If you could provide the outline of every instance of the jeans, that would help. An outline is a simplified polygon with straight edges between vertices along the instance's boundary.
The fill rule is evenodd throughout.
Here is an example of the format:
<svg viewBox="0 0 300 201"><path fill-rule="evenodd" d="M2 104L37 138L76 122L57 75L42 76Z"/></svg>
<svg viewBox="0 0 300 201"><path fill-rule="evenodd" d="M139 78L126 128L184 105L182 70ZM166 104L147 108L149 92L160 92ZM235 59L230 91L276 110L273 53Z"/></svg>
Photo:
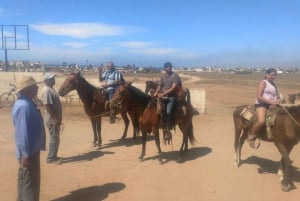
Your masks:
<svg viewBox="0 0 300 201"><path fill-rule="evenodd" d="M60 142L60 129L61 123L56 123L54 124L48 124L47 126L49 131L50 137L49 146L49 150L48 154L47 161L55 160L57 157L58 150Z"/></svg>
<svg viewBox="0 0 300 201"><path fill-rule="evenodd" d="M115 93L115 89L110 89L108 92L108 100L111 100Z"/></svg>
<svg viewBox="0 0 300 201"><path fill-rule="evenodd" d="M174 120L173 116L174 116L173 112L176 106L176 98L174 97L169 97L166 102L166 129L169 130L172 128L172 121Z"/></svg>
<svg viewBox="0 0 300 201"><path fill-rule="evenodd" d="M115 93L115 89L110 89L108 92L108 100L111 100ZM110 123L115 123L115 116L112 110L110 110Z"/></svg>

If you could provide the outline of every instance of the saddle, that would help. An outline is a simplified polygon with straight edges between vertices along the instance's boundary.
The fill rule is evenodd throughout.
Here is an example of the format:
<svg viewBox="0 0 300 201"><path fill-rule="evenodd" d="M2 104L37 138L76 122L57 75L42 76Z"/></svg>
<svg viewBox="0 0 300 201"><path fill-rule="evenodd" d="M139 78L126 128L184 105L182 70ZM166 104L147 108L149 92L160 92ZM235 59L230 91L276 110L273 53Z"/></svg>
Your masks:
<svg viewBox="0 0 300 201"><path fill-rule="evenodd" d="M109 103L107 95L108 94L106 90L102 88L96 88L98 89L94 90L93 95L93 100L94 100L92 105L92 109L94 109L97 103L99 104L103 104L101 103L105 102L105 110L108 110L109 108Z"/></svg>
<svg viewBox="0 0 300 201"><path fill-rule="evenodd" d="M272 138L271 127L273 127L278 110L279 111L278 107L272 107L272 106L268 109L266 117L266 133L268 138L270 139ZM240 115L242 118L244 123L245 123L248 125L250 125L254 123L256 119L256 113L255 106L253 105L249 105L245 107L240 114Z"/></svg>
<svg viewBox="0 0 300 201"><path fill-rule="evenodd" d="M165 124L166 114L166 98L158 99L157 97L156 101L157 115L159 115L161 116L160 121L160 125L163 127L161 128L166 128L166 122ZM187 113L187 108L186 104L182 101L180 100L176 100L176 105L173 112L172 111L171 127L175 129L175 125L176 113L178 116L178 111L179 113L179 114L185 116Z"/></svg>
<svg viewBox="0 0 300 201"><path fill-rule="evenodd" d="M166 114L166 99L162 98L164 99L158 99L157 97L156 101L157 107L157 115L160 115L161 119L160 117L160 125L162 128L166 128L167 127L166 122L166 117L167 119ZM174 111L172 115L171 128L175 128L175 113Z"/></svg>

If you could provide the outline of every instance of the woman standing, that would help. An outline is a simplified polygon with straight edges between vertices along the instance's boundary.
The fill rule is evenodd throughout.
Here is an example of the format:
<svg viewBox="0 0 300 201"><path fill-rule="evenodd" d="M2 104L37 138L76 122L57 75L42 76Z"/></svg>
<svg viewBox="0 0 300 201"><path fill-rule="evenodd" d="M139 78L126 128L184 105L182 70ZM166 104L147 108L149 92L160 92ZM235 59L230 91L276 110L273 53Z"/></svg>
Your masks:
<svg viewBox="0 0 300 201"><path fill-rule="evenodd" d="M266 121L266 117L267 111L271 105L276 105L280 104L281 101L278 93L277 88L274 82L275 78L276 78L277 74L276 70L274 68L270 68L266 70L265 78L259 82L258 86L257 87L257 91L255 105L256 113L257 117L256 121L249 132L248 136L248 140L250 147L255 148L256 148L255 143L256 138L258 137L258 133L261 128L262 128Z"/></svg>

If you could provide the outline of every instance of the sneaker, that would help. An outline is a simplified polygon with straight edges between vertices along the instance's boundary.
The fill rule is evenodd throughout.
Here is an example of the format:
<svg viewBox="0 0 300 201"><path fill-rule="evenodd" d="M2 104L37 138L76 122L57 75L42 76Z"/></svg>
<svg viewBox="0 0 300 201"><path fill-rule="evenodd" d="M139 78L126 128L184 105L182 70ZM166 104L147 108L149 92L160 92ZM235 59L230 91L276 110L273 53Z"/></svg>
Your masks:
<svg viewBox="0 0 300 201"><path fill-rule="evenodd" d="M54 159L47 159L47 164L60 164L58 165L62 164L62 162L61 158L58 158L58 157Z"/></svg>

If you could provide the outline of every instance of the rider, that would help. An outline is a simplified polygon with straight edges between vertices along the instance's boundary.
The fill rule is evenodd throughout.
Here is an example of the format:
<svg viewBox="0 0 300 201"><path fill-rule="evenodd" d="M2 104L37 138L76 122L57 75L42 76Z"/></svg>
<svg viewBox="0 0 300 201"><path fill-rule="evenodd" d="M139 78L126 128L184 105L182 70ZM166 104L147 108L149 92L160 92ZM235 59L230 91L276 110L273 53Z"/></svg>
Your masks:
<svg viewBox="0 0 300 201"><path fill-rule="evenodd" d="M178 74L172 71L172 65L169 61L164 64L164 70L166 73L165 75L161 77L159 84L154 94L154 96L160 98L164 98L166 101L166 130L170 131L172 128L172 121L174 120L172 117L174 111L176 107L176 100L177 96L176 93L177 89L181 86L181 79Z"/></svg>
<svg viewBox="0 0 300 201"><path fill-rule="evenodd" d="M108 100L110 100L113 96L117 88L120 84L124 82L124 79L122 75L119 71L115 69L114 63L112 61L108 61L110 62L107 62L107 70L103 72L101 76L100 75L99 80L101 83L103 88L106 88L108 93ZM110 113L110 123L115 123L115 117L113 113L111 111Z"/></svg>
<svg viewBox="0 0 300 201"><path fill-rule="evenodd" d="M258 132L262 127L265 124L266 120L267 111L271 105L277 105L281 103L280 97L278 93L277 88L274 82L276 75L277 77L277 72L274 68L270 68L266 70L265 77L264 79L260 81L257 87L257 93L256 97L255 106L257 116L257 120L256 121L253 125L251 130L249 132L248 136L248 140L250 147L255 148L255 140L258 136Z"/></svg>

